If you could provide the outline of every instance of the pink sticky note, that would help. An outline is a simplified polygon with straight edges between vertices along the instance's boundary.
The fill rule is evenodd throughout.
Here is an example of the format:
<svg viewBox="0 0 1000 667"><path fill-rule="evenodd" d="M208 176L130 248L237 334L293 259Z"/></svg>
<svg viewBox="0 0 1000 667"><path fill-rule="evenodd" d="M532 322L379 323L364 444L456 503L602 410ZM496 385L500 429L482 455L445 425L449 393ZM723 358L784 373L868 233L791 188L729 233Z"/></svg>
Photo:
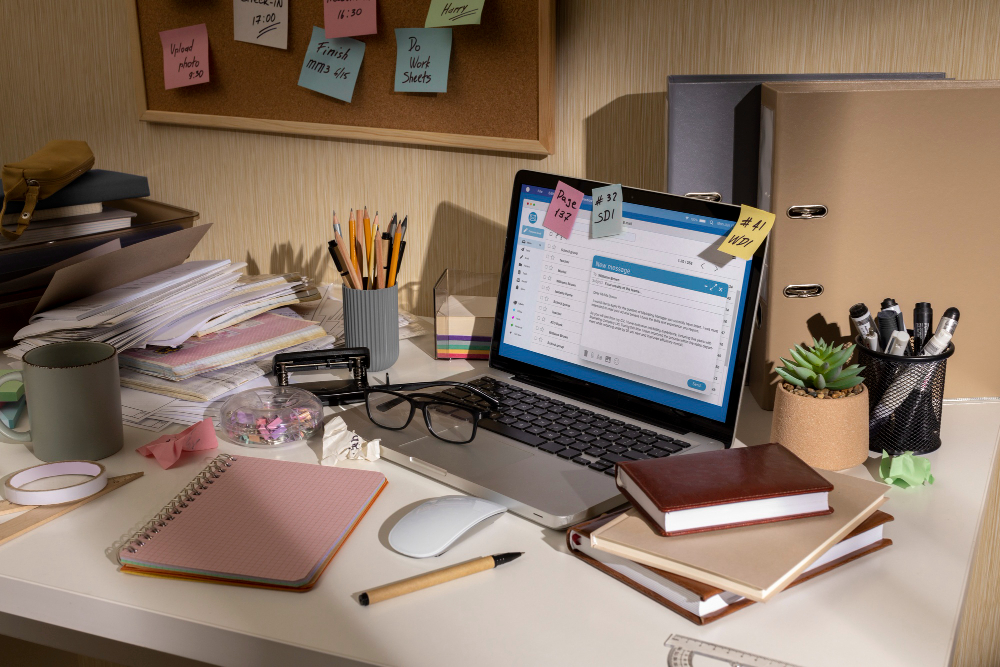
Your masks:
<svg viewBox="0 0 1000 667"><path fill-rule="evenodd" d="M209 41L206 24L201 24L160 32L163 55L165 89L169 89L206 83L210 80L209 71Z"/></svg>
<svg viewBox="0 0 1000 667"><path fill-rule="evenodd" d="M218 443L212 419L206 419L177 434L165 435L135 450L146 457L153 457L165 469L169 468L177 462L184 451L197 451L218 448Z"/></svg>
<svg viewBox="0 0 1000 667"><path fill-rule="evenodd" d="M376 0L324 0L324 21L325 37L330 38L346 37L373 34L377 34L376 21Z"/></svg>
<svg viewBox="0 0 1000 667"><path fill-rule="evenodd" d="M543 222L543 226L566 238L570 237L575 220L579 212L581 203L584 196L582 192L559 181L555 189L555 195L550 203Z"/></svg>

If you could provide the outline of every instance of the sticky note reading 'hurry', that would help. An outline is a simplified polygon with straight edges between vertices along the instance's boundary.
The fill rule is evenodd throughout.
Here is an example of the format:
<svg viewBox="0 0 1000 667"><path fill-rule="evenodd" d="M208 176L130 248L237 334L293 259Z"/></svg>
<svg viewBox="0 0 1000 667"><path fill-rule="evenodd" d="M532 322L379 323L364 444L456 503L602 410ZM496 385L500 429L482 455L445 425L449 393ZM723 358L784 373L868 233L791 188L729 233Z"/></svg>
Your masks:
<svg viewBox="0 0 1000 667"><path fill-rule="evenodd" d="M559 181L556 186L554 196L548 208L542 225L565 238L569 238L583 198L582 192Z"/></svg>
<svg viewBox="0 0 1000 667"><path fill-rule="evenodd" d="M376 0L324 0L324 19L325 37L334 38L373 34L377 34L376 19Z"/></svg>
<svg viewBox="0 0 1000 667"><path fill-rule="evenodd" d="M456 25L480 25L482 10L486 0L431 0L424 28L439 27L444 27Z"/></svg>
<svg viewBox="0 0 1000 667"><path fill-rule="evenodd" d="M395 92L447 92L447 83L452 43L452 32L450 28L434 29L408 28L410 29L395 29L397 48Z"/></svg>
<svg viewBox="0 0 1000 667"><path fill-rule="evenodd" d="M206 24L201 24L160 32L160 36L163 52L164 74L165 89L170 89L200 84L209 82L209 42Z"/></svg>
<svg viewBox="0 0 1000 667"><path fill-rule="evenodd" d="M288 0L255 0L251 3L246 0L233 0L234 34L235 40L282 49L287 49L288 19Z"/></svg>
<svg viewBox="0 0 1000 667"><path fill-rule="evenodd" d="M771 213L742 204L738 221L719 247L720 251L745 260L750 260L757 249L763 242L770 230L775 220L775 215Z"/></svg>
<svg viewBox="0 0 1000 667"><path fill-rule="evenodd" d="M591 218L591 238L599 238L617 235L622 232L622 189L620 183L593 189L592 194L593 204Z"/></svg>
<svg viewBox="0 0 1000 667"><path fill-rule="evenodd" d="M365 46L363 42L348 37L342 38L326 39L323 28L313 27L312 37L304 59L298 85L346 102L351 102L360 67L364 58Z"/></svg>

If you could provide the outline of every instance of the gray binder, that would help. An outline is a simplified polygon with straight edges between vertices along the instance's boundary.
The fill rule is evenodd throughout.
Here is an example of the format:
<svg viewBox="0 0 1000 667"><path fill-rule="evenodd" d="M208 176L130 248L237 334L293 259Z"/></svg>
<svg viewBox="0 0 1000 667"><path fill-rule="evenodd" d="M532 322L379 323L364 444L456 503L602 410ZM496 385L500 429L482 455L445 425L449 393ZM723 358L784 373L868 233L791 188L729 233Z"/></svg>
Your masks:
<svg viewBox="0 0 1000 667"><path fill-rule="evenodd" d="M932 73L751 74L741 75L676 75L668 77L667 148L667 192L682 195L696 193L721 195L721 202L756 205L760 122L761 86L764 82L803 81L945 79L946 73Z"/></svg>

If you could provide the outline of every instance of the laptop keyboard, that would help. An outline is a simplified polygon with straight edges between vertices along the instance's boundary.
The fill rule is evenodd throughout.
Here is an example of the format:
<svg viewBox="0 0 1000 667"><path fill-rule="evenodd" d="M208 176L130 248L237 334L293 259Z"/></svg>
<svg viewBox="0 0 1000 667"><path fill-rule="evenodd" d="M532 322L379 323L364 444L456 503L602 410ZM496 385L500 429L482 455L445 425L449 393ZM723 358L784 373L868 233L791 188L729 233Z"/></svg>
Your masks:
<svg viewBox="0 0 1000 667"><path fill-rule="evenodd" d="M616 473L614 463L664 457L679 453L691 444L621 420L611 418L486 376L467 382L497 398L501 404L499 411L479 421L479 427L534 447L541 451L612 476ZM465 390L455 387L442 392L457 399L474 404L483 409L490 408L488 403Z"/></svg>

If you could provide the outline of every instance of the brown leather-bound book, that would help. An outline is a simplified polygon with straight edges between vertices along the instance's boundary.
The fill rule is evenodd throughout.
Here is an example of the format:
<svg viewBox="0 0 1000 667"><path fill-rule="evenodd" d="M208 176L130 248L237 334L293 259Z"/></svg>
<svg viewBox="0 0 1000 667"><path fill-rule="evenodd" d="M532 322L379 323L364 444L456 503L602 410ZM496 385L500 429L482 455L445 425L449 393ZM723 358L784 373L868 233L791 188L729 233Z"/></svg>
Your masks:
<svg viewBox="0 0 1000 667"><path fill-rule="evenodd" d="M782 445L773 443L751 447L721 450L674 457L619 463L616 481L621 492L661 535L671 536L830 514L828 495L833 485Z"/></svg>
<svg viewBox="0 0 1000 667"><path fill-rule="evenodd" d="M590 533L618 516L622 512L615 512L587 521L571 528L567 533L567 543L573 555L696 624L704 625L751 605L754 601L706 584L682 576L646 566L594 549L590 545ZM892 544L890 539L882 537L882 526L893 520L893 516L877 510L788 586L795 586L852 561L880 550Z"/></svg>

